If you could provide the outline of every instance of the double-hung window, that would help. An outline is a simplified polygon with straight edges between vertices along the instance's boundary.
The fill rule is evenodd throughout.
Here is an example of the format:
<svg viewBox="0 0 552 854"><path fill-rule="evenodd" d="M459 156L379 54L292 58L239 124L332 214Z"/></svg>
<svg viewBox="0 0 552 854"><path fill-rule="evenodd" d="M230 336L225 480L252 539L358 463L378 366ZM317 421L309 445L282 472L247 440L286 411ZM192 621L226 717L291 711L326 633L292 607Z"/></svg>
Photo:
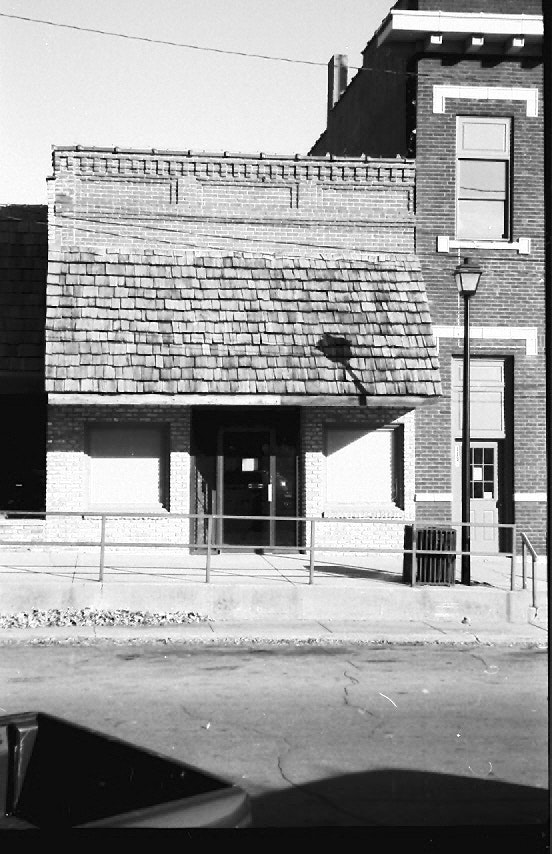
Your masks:
<svg viewBox="0 0 552 854"><path fill-rule="evenodd" d="M511 121L507 118L473 117L457 117L457 186L456 235L457 239L480 240L510 240L510 184L511 178L510 149Z"/></svg>

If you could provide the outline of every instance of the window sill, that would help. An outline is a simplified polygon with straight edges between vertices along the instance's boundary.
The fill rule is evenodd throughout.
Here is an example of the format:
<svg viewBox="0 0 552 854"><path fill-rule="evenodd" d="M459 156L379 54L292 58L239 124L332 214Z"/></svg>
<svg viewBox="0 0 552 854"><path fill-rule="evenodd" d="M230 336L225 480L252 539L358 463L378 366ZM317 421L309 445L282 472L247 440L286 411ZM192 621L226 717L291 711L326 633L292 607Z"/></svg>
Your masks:
<svg viewBox="0 0 552 854"><path fill-rule="evenodd" d="M447 236L437 236L437 253L448 253L452 250L457 249L477 249L506 251L504 250L516 251L520 254L525 255L529 255L531 251L531 238L520 238L516 241L496 240L478 240L454 239Z"/></svg>
<svg viewBox="0 0 552 854"><path fill-rule="evenodd" d="M405 512L402 508L391 502L382 502L381 503L348 505L330 504L326 505L323 515L324 518L337 518L341 519L345 518L396 519L404 519Z"/></svg>

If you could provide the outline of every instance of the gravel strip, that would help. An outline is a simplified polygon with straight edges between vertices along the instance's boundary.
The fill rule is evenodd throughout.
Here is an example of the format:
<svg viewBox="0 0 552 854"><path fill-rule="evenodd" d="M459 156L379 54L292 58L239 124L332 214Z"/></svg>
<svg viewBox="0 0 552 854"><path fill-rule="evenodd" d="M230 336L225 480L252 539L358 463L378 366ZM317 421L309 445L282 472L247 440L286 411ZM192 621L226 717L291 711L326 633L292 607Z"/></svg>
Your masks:
<svg viewBox="0 0 552 854"><path fill-rule="evenodd" d="M0 629L14 628L59 627L68 626L135 626L139 625L160 626L204 622L209 618L193 612L159 612L116 610L101 610L84 608L82 609L55 609L43 610L35 609L14 614L0 614Z"/></svg>

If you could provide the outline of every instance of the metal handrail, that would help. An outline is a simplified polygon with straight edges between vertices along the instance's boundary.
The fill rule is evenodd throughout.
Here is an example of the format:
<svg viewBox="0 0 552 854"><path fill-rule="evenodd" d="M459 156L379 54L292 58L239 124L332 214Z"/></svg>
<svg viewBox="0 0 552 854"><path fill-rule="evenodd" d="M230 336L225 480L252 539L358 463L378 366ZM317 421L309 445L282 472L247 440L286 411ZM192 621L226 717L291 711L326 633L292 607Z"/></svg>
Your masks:
<svg viewBox="0 0 552 854"><path fill-rule="evenodd" d="M529 551L532 561L532 607L537 608L537 594L536 571L536 564L538 556L529 539L525 533L521 532L520 536L522 548L522 585L523 589L527 589L526 569L526 551Z"/></svg>
<svg viewBox="0 0 552 854"><path fill-rule="evenodd" d="M138 511L119 512L83 511L0 511L0 516L6 514L11 517L77 517L83 519L96 519L100 521L100 540L71 540L41 540L39 544L43 546L100 547L99 581L103 584L106 548L196 548L200 545L206 549L205 581L209 583L211 579L211 561L213 553L223 548L227 551L254 552L266 547L262 544L245 546L218 543L214 537L216 532L215 520L234 519L292 521L310 524L309 542L303 546L277 546L279 552L297 552L298 548L309 552L309 584L314 584L315 551L329 552L333 551L369 554L395 554L412 555L411 585L416 586L416 559L418 555L461 556L468 554L474 557L488 555L489 552L454 550L441 550L418 548L416 540L416 531L421 528L460 528L466 525L477 528L511 529L513 550L500 553L511 560L511 589L514 590L514 564L516 556L516 525L511 523L429 522L417 523L410 519L400 518L376 519L364 517L349 518L321 516L245 516L218 514L199 514L156 512L147 513ZM107 521L112 518L162 519L166 520L189 519L202 520L207 526L205 544L180 541L175 543L113 541L106 538ZM341 546L335 549L316 542L316 525L331 522L345 524L360 524L402 526L412 526L412 548ZM536 554L525 534L521 534L523 550L526 545L533 557L533 599L536 594L535 568ZM0 540L0 546L29 545L29 540ZM523 551L524 588L526 587L525 574L525 551Z"/></svg>

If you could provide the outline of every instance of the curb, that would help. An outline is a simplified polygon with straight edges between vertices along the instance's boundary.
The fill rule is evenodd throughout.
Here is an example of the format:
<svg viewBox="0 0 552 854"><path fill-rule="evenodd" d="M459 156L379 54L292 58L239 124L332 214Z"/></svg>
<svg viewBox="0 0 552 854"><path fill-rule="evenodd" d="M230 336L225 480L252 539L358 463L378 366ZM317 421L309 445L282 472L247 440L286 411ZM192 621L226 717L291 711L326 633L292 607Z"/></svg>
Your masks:
<svg viewBox="0 0 552 854"><path fill-rule="evenodd" d="M536 625L514 625L492 628L477 626L459 627L455 624L435 624L415 623L408 628L383 624L359 622L340 623L305 621L263 625L206 621L207 622L133 627L124 626L48 626L0 629L0 645L27 644L92 644L96 643L131 644L159 643L215 646L220 645L300 645L325 646L341 644L372 645L503 645L548 648L548 634L546 628Z"/></svg>

